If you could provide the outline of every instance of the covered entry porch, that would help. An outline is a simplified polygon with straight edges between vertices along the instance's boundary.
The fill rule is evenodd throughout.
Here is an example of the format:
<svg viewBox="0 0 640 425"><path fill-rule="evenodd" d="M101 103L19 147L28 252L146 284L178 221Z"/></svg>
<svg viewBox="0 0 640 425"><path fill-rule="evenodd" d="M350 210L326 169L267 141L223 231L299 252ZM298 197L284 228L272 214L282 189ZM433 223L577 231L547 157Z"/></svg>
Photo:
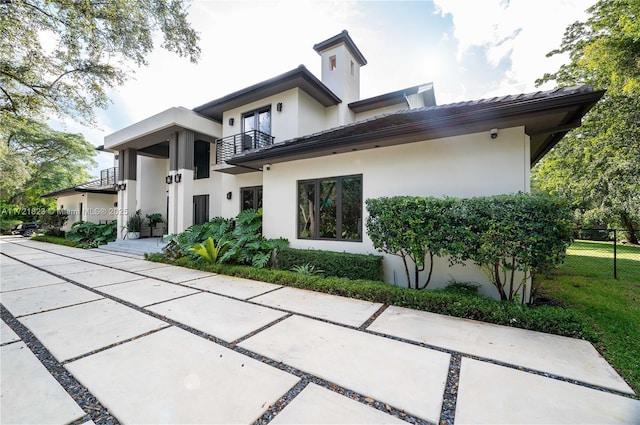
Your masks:
<svg viewBox="0 0 640 425"><path fill-rule="evenodd" d="M179 107L170 109L125 128L105 138L105 150L118 153L119 171L117 186L117 200L118 238L123 239L126 235L127 218L140 209L143 217L147 214L161 213L166 219L168 232L173 233L181 232L193 223L193 212L194 178L200 174L209 173L210 156L215 154L215 140L221 136L221 125L186 108Z"/></svg>

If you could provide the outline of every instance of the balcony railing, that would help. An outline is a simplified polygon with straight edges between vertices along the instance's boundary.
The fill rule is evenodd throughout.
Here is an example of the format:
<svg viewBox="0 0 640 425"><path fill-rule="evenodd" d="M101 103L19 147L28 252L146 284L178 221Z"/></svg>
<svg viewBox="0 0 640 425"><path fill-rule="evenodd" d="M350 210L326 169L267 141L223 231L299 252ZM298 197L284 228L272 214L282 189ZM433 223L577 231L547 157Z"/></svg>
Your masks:
<svg viewBox="0 0 640 425"><path fill-rule="evenodd" d="M257 130L250 131L230 136L216 140L216 164L222 164L227 160L235 156L244 152L260 149L273 144L275 138L269 134L261 132Z"/></svg>
<svg viewBox="0 0 640 425"><path fill-rule="evenodd" d="M100 187L114 186L117 182L118 178L118 167L114 167L110 168L101 170L100 175Z"/></svg>

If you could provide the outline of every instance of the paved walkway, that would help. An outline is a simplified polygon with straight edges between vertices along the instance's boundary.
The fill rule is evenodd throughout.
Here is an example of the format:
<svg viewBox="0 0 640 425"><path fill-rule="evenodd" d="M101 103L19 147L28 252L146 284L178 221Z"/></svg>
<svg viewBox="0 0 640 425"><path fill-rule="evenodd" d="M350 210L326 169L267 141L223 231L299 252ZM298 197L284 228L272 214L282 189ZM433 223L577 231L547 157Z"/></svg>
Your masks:
<svg viewBox="0 0 640 425"><path fill-rule="evenodd" d="M323 294L148 262L138 257L95 250L82 250L16 238L0 240L1 368L0 423L258 423L291 424L316 423L545 423L562 424L640 423L640 402L626 383L588 342Z"/></svg>

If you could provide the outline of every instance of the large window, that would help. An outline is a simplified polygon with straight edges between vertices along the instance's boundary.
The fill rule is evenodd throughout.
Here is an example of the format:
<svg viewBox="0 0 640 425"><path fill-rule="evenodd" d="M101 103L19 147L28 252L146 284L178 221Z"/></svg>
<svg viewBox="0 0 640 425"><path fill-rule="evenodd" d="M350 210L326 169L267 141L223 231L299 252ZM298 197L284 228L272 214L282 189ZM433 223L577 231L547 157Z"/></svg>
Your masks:
<svg viewBox="0 0 640 425"><path fill-rule="evenodd" d="M209 178L210 164L210 143L203 141L197 140L194 144L194 179Z"/></svg>
<svg viewBox="0 0 640 425"><path fill-rule="evenodd" d="M245 151L260 148L266 145L270 139L271 131L271 106L267 106L256 110L245 113L242 116L242 131L243 135L242 142L241 151Z"/></svg>
<svg viewBox="0 0 640 425"><path fill-rule="evenodd" d="M256 186L252 187L244 187L240 189L241 195L241 210L243 211L247 209L256 209L262 208L262 204L263 190L262 186Z"/></svg>
<svg viewBox="0 0 640 425"><path fill-rule="evenodd" d="M327 239L353 241L362 241L362 175L355 175L302 181L298 181L298 239Z"/></svg>

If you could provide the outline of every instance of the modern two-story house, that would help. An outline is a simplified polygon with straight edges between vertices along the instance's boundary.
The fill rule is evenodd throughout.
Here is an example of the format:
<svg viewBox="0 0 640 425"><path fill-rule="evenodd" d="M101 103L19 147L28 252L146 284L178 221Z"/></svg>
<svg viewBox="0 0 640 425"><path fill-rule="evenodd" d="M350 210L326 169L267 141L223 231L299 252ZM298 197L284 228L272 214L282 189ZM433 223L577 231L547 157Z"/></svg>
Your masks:
<svg viewBox="0 0 640 425"><path fill-rule="evenodd" d="M266 238L287 237L292 247L363 253L376 252L364 226L367 212L363 202L368 198L399 195L476 196L530 191L530 167L543 157L569 130L580 125L583 116L603 94L586 86L443 105L436 105L433 85L428 83L361 100L360 95L360 73L367 60L346 31L313 46L322 63L319 79L303 66L191 109L174 107L107 136L104 149L119 154L118 200L119 228L125 225L127 216L140 208L144 214L160 212L166 215L170 234L217 216L232 217L243 209L263 207L263 231ZM486 281L485 276L473 267L449 269L445 262L433 272L434 287L454 279ZM389 255L385 260L386 281L406 286L400 260ZM489 294L493 289L486 285L482 291Z"/></svg>

